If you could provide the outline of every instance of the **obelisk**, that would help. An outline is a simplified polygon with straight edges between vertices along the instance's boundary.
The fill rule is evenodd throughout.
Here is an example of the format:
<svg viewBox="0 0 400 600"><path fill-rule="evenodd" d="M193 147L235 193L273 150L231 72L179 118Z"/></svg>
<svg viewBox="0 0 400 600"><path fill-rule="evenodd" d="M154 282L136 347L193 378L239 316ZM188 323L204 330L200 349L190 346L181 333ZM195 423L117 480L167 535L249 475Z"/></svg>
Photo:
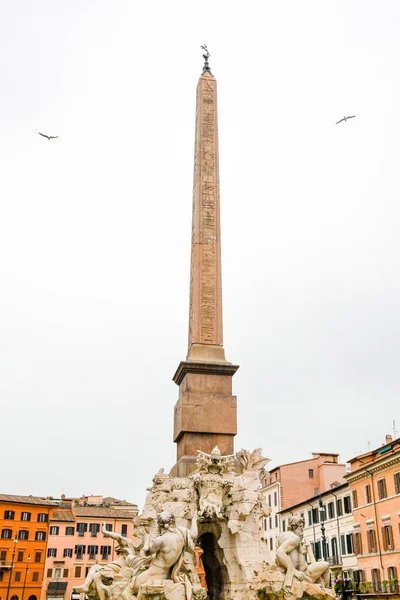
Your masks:
<svg viewBox="0 0 400 600"><path fill-rule="evenodd" d="M232 395L232 377L239 367L226 361L223 345L220 219L219 168L217 110L217 83L211 72L208 62L209 54L207 48L203 46L205 63L197 88L192 227L190 295L188 352L186 359L179 364L173 379L179 387L179 398L175 406L174 419L174 440L177 444L177 462L171 472L174 476L185 476L193 470L197 449L208 453L217 445L222 454L232 454L237 427L236 397Z"/></svg>

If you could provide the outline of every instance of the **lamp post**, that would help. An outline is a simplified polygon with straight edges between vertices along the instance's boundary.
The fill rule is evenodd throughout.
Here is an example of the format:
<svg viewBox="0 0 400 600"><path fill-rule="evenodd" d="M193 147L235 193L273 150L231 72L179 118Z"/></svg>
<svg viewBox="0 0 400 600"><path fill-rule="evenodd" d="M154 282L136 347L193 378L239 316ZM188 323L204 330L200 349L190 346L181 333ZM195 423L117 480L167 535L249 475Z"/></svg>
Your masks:
<svg viewBox="0 0 400 600"><path fill-rule="evenodd" d="M321 496L319 499L319 508L321 525L322 543L322 549L323 557L326 562L327 559L327 542L325 534L325 529L326 513L324 505L323 507L323 502Z"/></svg>
<svg viewBox="0 0 400 600"><path fill-rule="evenodd" d="M21 600L24 600L24 596L26 584L27 577L29 565L30 558L30 554L28 554L26 566L25 573L24 582L23 587L22 596Z"/></svg>
<svg viewBox="0 0 400 600"><path fill-rule="evenodd" d="M7 589L6 600L9 600L10 588L11 584L12 574L16 549L17 538L16 537L13 541L14 545L12 555L11 565L10 570L8 584Z"/></svg>

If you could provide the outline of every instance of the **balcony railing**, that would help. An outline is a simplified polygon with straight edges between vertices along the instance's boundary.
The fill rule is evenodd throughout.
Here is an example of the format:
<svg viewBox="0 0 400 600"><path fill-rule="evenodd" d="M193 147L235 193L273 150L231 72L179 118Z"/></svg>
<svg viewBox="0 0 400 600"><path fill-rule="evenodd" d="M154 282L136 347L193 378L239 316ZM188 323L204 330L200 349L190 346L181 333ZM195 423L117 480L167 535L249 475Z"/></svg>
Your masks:
<svg viewBox="0 0 400 600"><path fill-rule="evenodd" d="M342 564L341 559L337 556L327 557L327 562L328 562L330 566L339 566Z"/></svg>
<svg viewBox="0 0 400 600"><path fill-rule="evenodd" d="M12 566L12 562L10 561L0 561L0 570L3 569L11 569Z"/></svg>

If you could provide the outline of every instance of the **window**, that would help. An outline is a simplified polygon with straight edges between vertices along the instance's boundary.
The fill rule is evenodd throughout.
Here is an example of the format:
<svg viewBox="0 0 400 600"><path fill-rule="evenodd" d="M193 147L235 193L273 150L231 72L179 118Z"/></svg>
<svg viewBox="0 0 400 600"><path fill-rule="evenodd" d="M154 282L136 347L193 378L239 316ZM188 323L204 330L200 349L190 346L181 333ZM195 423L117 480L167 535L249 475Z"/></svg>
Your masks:
<svg viewBox="0 0 400 600"><path fill-rule="evenodd" d="M23 551L19 551L17 555L17 562L23 562L24 558L24 553Z"/></svg>
<svg viewBox="0 0 400 600"><path fill-rule="evenodd" d="M90 530L91 537L97 537L97 535L100 530L100 525L97 523L91 523L89 527L89 532Z"/></svg>
<svg viewBox="0 0 400 600"><path fill-rule="evenodd" d="M73 554L73 549L71 548L65 548L63 553L63 557L66 558L72 558Z"/></svg>
<svg viewBox="0 0 400 600"><path fill-rule="evenodd" d="M332 557L336 558L338 557L338 553L337 538L335 537L334 536L331 540Z"/></svg>
<svg viewBox="0 0 400 600"><path fill-rule="evenodd" d="M269 494L268 497L268 504L271 508L272 505L271 494Z"/></svg>
<svg viewBox="0 0 400 600"><path fill-rule="evenodd" d="M112 531L112 524L105 524L105 530L108 531Z"/></svg>
<svg viewBox="0 0 400 600"><path fill-rule="evenodd" d="M64 578L68 578L69 574L69 569L63 569L63 576Z"/></svg>
<svg viewBox="0 0 400 600"><path fill-rule="evenodd" d="M362 541L361 534L360 532L356 532L354 535L354 552L357 556L358 555L362 554Z"/></svg>
<svg viewBox="0 0 400 600"><path fill-rule="evenodd" d="M390 584L390 591L395 594L398 590L398 581L397 568L394 566L392 566L388 568L388 577Z"/></svg>
<svg viewBox="0 0 400 600"><path fill-rule="evenodd" d="M272 516L270 516L269 519L269 529L272 529Z"/></svg>
<svg viewBox="0 0 400 600"><path fill-rule="evenodd" d="M349 533L351 534L346 534L346 542L347 554L353 554L354 551L353 546L353 534Z"/></svg>
<svg viewBox="0 0 400 600"><path fill-rule="evenodd" d="M378 493L379 499L383 499L387 497L386 485L385 478L382 478L378 480Z"/></svg>
<svg viewBox="0 0 400 600"><path fill-rule="evenodd" d="M35 555L34 562L39 562L40 564L41 560L41 552L36 552Z"/></svg>
<svg viewBox="0 0 400 600"><path fill-rule="evenodd" d="M81 570L82 570L81 566L76 566L75 568L74 577L76 578L80 578L81 576Z"/></svg>
<svg viewBox="0 0 400 600"><path fill-rule="evenodd" d="M100 547L100 551L102 558L102 560L106 560L111 552L111 546L102 546Z"/></svg>
<svg viewBox="0 0 400 600"><path fill-rule="evenodd" d="M309 478L312 479L314 478L314 471L313 469L309 469L308 472Z"/></svg>
<svg viewBox="0 0 400 600"><path fill-rule="evenodd" d="M86 578L91 567L89 566L87 566L85 572L85 576Z"/></svg>
<svg viewBox="0 0 400 600"><path fill-rule="evenodd" d="M365 579L364 571L360 569L356 569L354 570L353 571L353 581L357 582L361 582L366 580Z"/></svg>
<svg viewBox="0 0 400 600"><path fill-rule="evenodd" d="M315 496L319 494L319 488L317 487L315 488L314 489L314 494Z"/></svg>
<svg viewBox="0 0 400 600"><path fill-rule="evenodd" d="M338 499L337 502L337 515L338 517L343 515L343 508L342 499Z"/></svg>
<svg viewBox="0 0 400 600"><path fill-rule="evenodd" d="M19 571L15 572L15 576L14 578L15 582L20 582L21 580L21 572L17 572Z"/></svg>
<svg viewBox="0 0 400 600"><path fill-rule="evenodd" d="M12 537L12 530L8 529L4 529L3 528L1 537L4 539L11 539Z"/></svg>
<svg viewBox="0 0 400 600"><path fill-rule="evenodd" d="M54 571L54 578L58 580L59 579L61 578L62 574L62 569L60 567L56 567Z"/></svg>
<svg viewBox="0 0 400 600"><path fill-rule="evenodd" d="M319 512L318 508L313 508L312 510L313 522L314 524L318 524L319 522Z"/></svg>
<svg viewBox="0 0 400 600"><path fill-rule="evenodd" d="M22 512L21 515L21 521L30 521L31 519L31 513L29 512Z"/></svg>
<svg viewBox="0 0 400 600"><path fill-rule="evenodd" d="M394 474L394 480L395 490L395 494L400 494L400 472L398 472Z"/></svg>
<svg viewBox="0 0 400 600"><path fill-rule="evenodd" d="M45 541L46 539L46 532L42 531L37 531L35 536L35 540L40 541Z"/></svg>
<svg viewBox="0 0 400 600"><path fill-rule="evenodd" d="M279 515L275 514L275 528L279 527L278 516Z"/></svg>
<svg viewBox="0 0 400 600"><path fill-rule="evenodd" d="M394 549L393 538L392 526L390 525L384 525L386 526L382 527L382 532L383 548L385 551Z"/></svg>
<svg viewBox="0 0 400 600"><path fill-rule="evenodd" d="M371 493L371 488L370 484L366 484L364 488L365 496L365 502L366 504L370 504L372 502Z"/></svg>
<svg viewBox="0 0 400 600"><path fill-rule="evenodd" d="M47 553L47 557L51 557L55 558L57 555L57 549L55 548L48 548Z"/></svg>
<svg viewBox="0 0 400 600"><path fill-rule="evenodd" d="M352 511L350 495L343 497L344 509L344 513L346 514L350 514Z"/></svg>
<svg viewBox="0 0 400 600"><path fill-rule="evenodd" d="M83 545L78 545L76 546L75 547L75 554L76 554L78 559L81 559L83 554L85 553L85 551L86 547Z"/></svg>
<svg viewBox="0 0 400 600"><path fill-rule="evenodd" d="M263 518L263 528L265 532L267 529L267 519L265 518Z"/></svg>
<svg viewBox="0 0 400 600"><path fill-rule="evenodd" d="M367 537L368 553L375 553L376 551L376 538L374 529L371 529L367 531Z"/></svg>
<svg viewBox="0 0 400 600"><path fill-rule="evenodd" d="M32 575L32 582L38 582L39 580L39 573L37 572L33 572Z"/></svg>
<svg viewBox="0 0 400 600"><path fill-rule="evenodd" d="M273 538L270 538L269 542L270 544L270 550L273 550Z"/></svg>
<svg viewBox="0 0 400 600"><path fill-rule="evenodd" d="M39 513L38 516L38 522L47 522L48 520L48 515L44 513Z"/></svg>
<svg viewBox="0 0 400 600"><path fill-rule="evenodd" d="M328 517L329 519L333 519L335 517L334 502L332 501L330 502L329 502L327 506L328 508Z"/></svg>
<svg viewBox="0 0 400 600"><path fill-rule="evenodd" d="M94 545L89 545L88 548L89 559L94 559L96 555L98 552L98 546Z"/></svg>
<svg viewBox="0 0 400 600"><path fill-rule="evenodd" d="M18 539L24 540L28 540L29 536L29 532L26 530L22 530L18 532Z"/></svg>
<svg viewBox="0 0 400 600"><path fill-rule="evenodd" d="M4 513L4 519L7 520L14 520L15 512L10 510L5 510Z"/></svg>
<svg viewBox="0 0 400 600"><path fill-rule="evenodd" d="M86 533L88 525L86 524L88 523L77 523L77 530L78 536L82 537Z"/></svg>
<svg viewBox="0 0 400 600"><path fill-rule="evenodd" d="M278 493L276 490L274 493L274 506L278 506Z"/></svg>
<svg viewBox="0 0 400 600"><path fill-rule="evenodd" d="M2 571L0 571L0 582L4 581L3 580L4 572Z"/></svg>
<svg viewBox="0 0 400 600"><path fill-rule="evenodd" d="M50 529L49 534L52 535L59 535L59 526L50 526Z"/></svg>
<svg viewBox="0 0 400 600"><path fill-rule="evenodd" d="M128 528L127 524L122 524L121 527L121 535L125 537L127 536L127 526Z"/></svg>
<svg viewBox="0 0 400 600"><path fill-rule="evenodd" d="M358 503L357 490L352 490L352 496L353 508L357 508L358 507Z"/></svg>
<svg viewBox="0 0 400 600"><path fill-rule="evenodd" d="M74 535L75 531L75 528L71 526L67 526L65 531L65 535L70 536L70 535Z"/></svg>
<svg viewBox="0 0 400 600"><path fill-rule="evenodd" d="M346 543L345 536L343 535L340 536L340 540L341 552L342 556L347 554L346 549Z"/></svg>
<svg viewBox="0 0 400 600"><path fill-rule="evenodd" d="M307 514L308 516L308 524L310 527L313 523L312 516L312 511L310 510L309 509Z"/></svg>
<svg viewBox="0 0 400 600"><path fill-rule="evenodd" d="M52 577L52 570L53 569L49 568L47 570L47 577L50 578Z"/></svg>
<svg viewBox="0 0 400 600"><path fill-rule="evenodd" d="M315 544L315 559L318 560L322 558L321 549L321 545L320 541L317 541Z"/></svg>
<svg viewBox="0 0 400 600"><path fill-rule="evenodd" d="M285 532L286 532L286 521L284 520L282 520L282 531Z"/></svg>
<svg viewBox="0 0 400 600"><path fill-rule="evenodd" d="M1 552L0 550L0 560L1 562L6 560L7 551L6 550L2 550Z"/></svg>
<svg viewBox="0 0 400 600"><path fill-rule="evenodd" d="M378 569L372 569L371 572L372 577L373 589L376 593L381 591L381 585L380 570Z"/></svg>

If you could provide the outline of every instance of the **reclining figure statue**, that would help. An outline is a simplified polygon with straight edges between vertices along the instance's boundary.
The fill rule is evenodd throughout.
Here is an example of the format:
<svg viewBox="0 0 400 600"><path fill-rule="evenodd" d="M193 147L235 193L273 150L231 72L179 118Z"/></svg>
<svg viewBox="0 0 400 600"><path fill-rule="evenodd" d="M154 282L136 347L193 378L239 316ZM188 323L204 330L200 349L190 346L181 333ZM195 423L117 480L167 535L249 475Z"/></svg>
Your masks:
<svg viewBox="0 0 400 600"><path fill-rule="evenodd" d="M170 580L175 583L184 583L186 598L191 599L191 585L187 576L179 575L183 562L185 552L195 553L195 541L197 537L197 515L193 517L191 529L184 527L176 527L174 516L168 511L163 511L157 515L158 531L158 536L152 539L149 534L145 534L143 550L145 554L150 555L151 560L148 569L142 572L136 571L122 595L124 600L134 600L140 587L150 582ZM130 557L128 557L127 565L130 561Z"/></svg>
<svg viewBox="0 0 400 600"><path fill-rule="evenodd" d="M284 588L291 589L294 577L300 581L307 581L311 583L317 583L321 584L325 587L329 587L329 564L325 561L320 561L316 562L308 544L303 541L303 531L305 523L304 518L297 516L289 517L288 524L288 531L279 535L277 539L276 563L286 571L284 583ZM307 554L310 562L307 565L306 558Z"/></svg>

